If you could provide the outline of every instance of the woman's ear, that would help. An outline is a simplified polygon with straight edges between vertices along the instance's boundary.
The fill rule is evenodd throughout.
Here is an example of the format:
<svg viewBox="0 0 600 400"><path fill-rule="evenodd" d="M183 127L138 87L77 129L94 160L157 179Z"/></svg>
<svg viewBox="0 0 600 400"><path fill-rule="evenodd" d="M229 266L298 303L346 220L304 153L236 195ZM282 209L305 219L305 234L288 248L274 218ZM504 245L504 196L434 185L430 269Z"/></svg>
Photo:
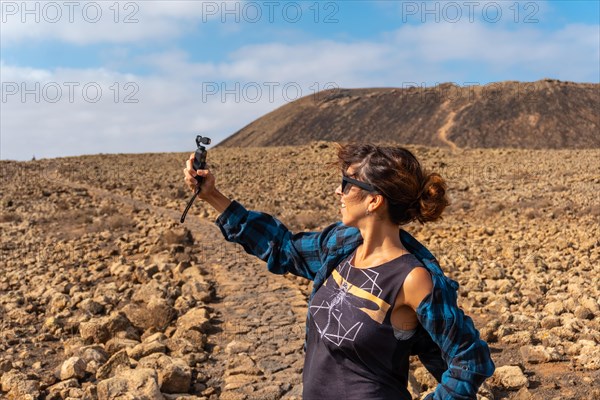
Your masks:
<svg viewBox="0 0 600 400"><path fill-rule="evenodd" d="M370 212L374 212L378 209L383 206L384 200L384 196L380 194L373 194L368 207L370 206Z"/></svg>

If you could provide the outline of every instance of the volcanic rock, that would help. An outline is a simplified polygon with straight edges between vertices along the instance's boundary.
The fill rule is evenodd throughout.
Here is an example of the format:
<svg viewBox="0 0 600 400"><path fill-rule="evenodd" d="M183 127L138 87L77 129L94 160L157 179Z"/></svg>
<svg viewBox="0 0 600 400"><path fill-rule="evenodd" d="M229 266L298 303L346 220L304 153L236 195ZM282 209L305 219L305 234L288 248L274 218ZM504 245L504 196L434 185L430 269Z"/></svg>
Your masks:
<svg viewBox="0 0 600 400"><path fill-rule="evenodd" d="M99 382L97 388L98 400L117 400L125 398L141 398L151 400L163 400L164 398L161 393L158 384L158 377L155 370L147 368L141 368L133 370L126 370L120 375Z"/></svg>
<svg viewBox="0 0 600 400"><path fill-rule="evenodd" d="M492 382L505 388L509 390L518 390L523 387L528 387L528 380L521 370L518 366L513 366L505 365L497 368L491 380Z"/></svg>

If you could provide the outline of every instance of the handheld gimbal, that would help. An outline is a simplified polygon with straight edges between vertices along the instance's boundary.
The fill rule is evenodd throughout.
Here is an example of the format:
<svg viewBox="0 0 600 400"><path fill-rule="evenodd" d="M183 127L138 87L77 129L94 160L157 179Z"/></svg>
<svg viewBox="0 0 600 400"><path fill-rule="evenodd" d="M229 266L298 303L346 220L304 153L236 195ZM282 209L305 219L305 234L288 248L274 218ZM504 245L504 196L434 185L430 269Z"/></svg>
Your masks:
<svg viewBox="0 0 600 400"><path fill-rule="evenodd" d="M195 157L193 162L193 166L195 171L207 168L206 167L206 159L207 153L206 148L202 145L208 145L212 142L210 138L198 135L196 138L197 149L195 153ZM194 177L198 182L198 187L194 194L189 201L180 219L180 223L184 223L187 214L196 197L200 193L203 180L203 178L199 176Z"/></svg>

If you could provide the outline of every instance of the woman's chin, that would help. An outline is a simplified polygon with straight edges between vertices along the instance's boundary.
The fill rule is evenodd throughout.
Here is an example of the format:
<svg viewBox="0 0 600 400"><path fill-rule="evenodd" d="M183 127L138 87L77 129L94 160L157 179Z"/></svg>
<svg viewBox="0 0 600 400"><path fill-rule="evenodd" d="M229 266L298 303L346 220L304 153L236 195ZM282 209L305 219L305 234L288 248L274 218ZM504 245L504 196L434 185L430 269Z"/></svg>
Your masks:
<svg viewBox="0 0 600 400"><path fill-rule="evenodd" d="M345 215L343 211L341 217L341 222L346 226L352 226L353 223L352 220Z"/></svg>

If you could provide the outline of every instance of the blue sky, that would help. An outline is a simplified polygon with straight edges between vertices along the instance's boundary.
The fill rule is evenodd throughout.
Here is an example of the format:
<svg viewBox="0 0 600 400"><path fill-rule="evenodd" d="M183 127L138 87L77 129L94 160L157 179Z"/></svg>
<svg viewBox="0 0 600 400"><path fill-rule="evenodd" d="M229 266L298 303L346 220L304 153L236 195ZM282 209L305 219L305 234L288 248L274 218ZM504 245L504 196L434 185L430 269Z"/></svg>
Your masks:
<svg viewBox="0 0 600 400"><path fill-rule="evenodd" d="M216 143L268 112L297 98L327 88L434 86L448 81L462 86L510 80L528 82L549 78L579 82L600 83L600 10L598 1L166 1L78 1L72 2L2 1L0 27L0 80L2 84L0 119L0 159L25 159L101 153L167 152L192 150L195 134L211 136Z"/></svg>

